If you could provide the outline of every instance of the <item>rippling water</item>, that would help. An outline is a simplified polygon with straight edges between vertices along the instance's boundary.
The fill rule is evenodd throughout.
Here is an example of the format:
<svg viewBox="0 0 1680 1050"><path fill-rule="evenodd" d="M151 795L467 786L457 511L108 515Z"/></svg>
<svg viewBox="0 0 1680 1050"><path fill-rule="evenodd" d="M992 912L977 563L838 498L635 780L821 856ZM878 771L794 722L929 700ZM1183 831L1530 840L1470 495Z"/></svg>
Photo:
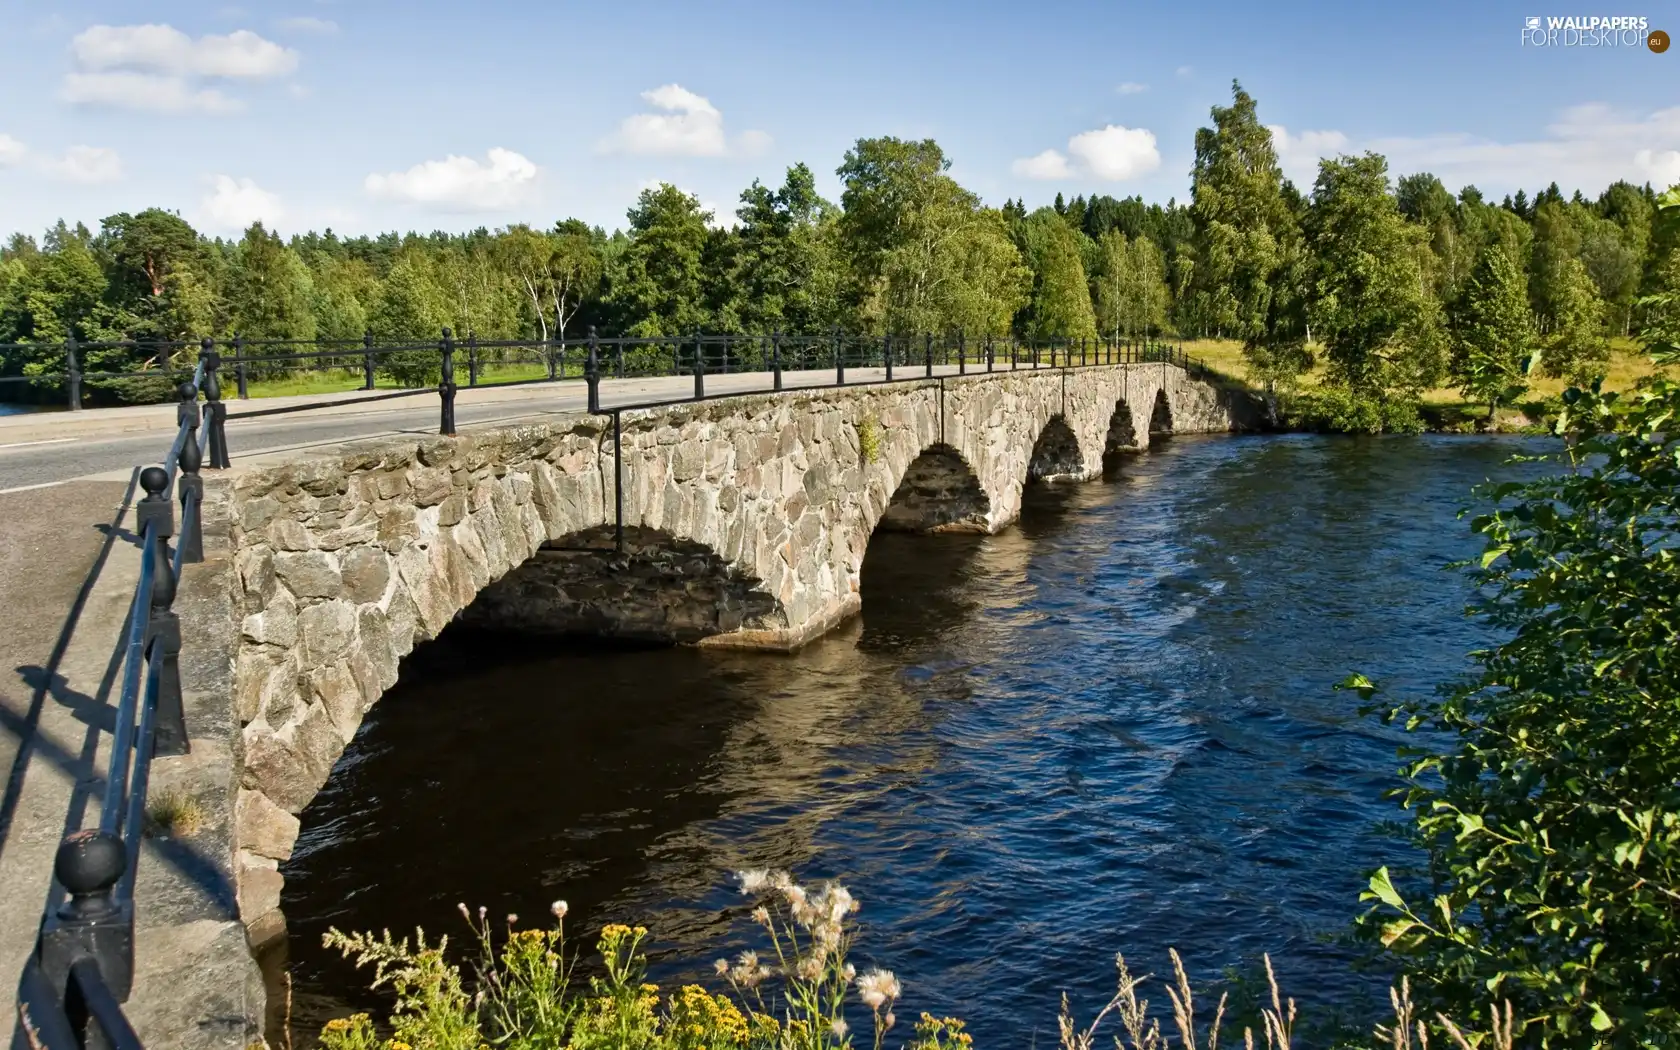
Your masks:
<svg viewBox="0 0 1680 1050"><path fill-rule="evenodd" d="M1398 849L1374 827L1395 813L1380 793L1394 783L1396 735L1357 715L1357 699L1330 686L1356 668L1401 688L1425 689L1467 667L1465 653L1488 636L1460 615L1467 590L1443 565L1479 549L1456 514L1475 482L1516 473L1504 460L1534 441L1473 438L1174 438L1103 482L1032 490L1019 525L993 537L877 535L868 549L861 620L792 656L688 650L620 651L447 636L415 653L307 813L296 856L283 868L299 1038L336 1013L379 1006L358 974L319 945L326 927L463 932L457 900L543 920L549 900L567 898L574 932L621 920L653 928L659 979L709 975L709 959L747 945L753 931L724 873L745 866L785 866L804 878L841 877L864 900L856 961L894 967L908 987L901 1017L925 1010L966 1016L981 1047L1053 1045L1059 993L1088 1011L1107 998L1116 949L1159 974L1171 944L1204 976L1272 954L1289 989L1311 1009L1362 1002L1382 978L1355 976L1334 936L1346 929L1366 873Z"/></svg>

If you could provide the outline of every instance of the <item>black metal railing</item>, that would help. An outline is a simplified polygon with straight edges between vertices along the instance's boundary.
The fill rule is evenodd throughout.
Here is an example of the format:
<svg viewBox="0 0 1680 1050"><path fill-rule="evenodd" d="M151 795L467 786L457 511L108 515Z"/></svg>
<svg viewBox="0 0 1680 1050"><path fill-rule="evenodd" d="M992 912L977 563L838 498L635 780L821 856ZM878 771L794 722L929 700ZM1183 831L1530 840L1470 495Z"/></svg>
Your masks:
<svg viewBox="0 0 1680 1050"><path fill-rule="evenodd" d="M136 505L136 528L143 557L123 640L122 676L98 827L66 834L55 855L53 884L34 951L25 964L18 991L19 1018L32 1045L49 1050L139 1050L141 1044L120 1005L131 995L134 975L135 884L146 821L147 792L153 756L186 754L188 745L178 665L182 637L173 604L184 563L202 561L202 468L206 446L215 447L215 431L201 424L198 394L215 390L216 354L206 345L190 378L179 387L178 428L162 466L148 466L138 473L144 496ZM176 504L181 508L178 541L172 553L169 542L176 537Z"/></svg>

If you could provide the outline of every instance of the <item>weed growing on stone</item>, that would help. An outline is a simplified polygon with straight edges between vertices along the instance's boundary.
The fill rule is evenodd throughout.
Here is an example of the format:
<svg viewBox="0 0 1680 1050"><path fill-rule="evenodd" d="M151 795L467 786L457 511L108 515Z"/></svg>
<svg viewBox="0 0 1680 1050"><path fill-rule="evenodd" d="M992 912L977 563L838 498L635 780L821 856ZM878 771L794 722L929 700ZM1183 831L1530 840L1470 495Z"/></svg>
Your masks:
<svg viewBox="0 0 1680 1050"><path fill-rule="evenodd" d="M495 937L485 910L460 909L478 944L471 982L447 959L448 937L432 942L417 928L413 940L329 930L323 943L373 971L372 987L389 987L396 1001L383 1026L364 1013L329 1021L321 1033L322 1050L823 1050L881 1049L898 1023L895 1010L904 990L893 972L876 968L860 974L847 959L858 901L839 883L808 889L780 870L739 872L741 891L759 900L751 916L768 940L766 952L746 951L713 967L733 995L687 984L668 996L646 980L645 928L609 924L595 941L606 975L575 983L564 937L565 902L554 902L552 927L519 929L516 915L507 915L505 936ZM1122 1030L1112 1037L1116 1050L1219 1050L1228 997L1222 994L1209 1022L1200 1020L1194 990L1176 951L1170 951L1174 980L1165 986L1176 1038L1168 1037L1140 990L1151 977L1133 975L1123 956L1116 956L1117 991L1086 1026L1080 1027L1064 994L1059 1019L1059 1050L1096 1050L1104 1024ZM1450 1050L1512 1050L1516 1033L1508 1003L1489 1033L1466 1032L1444 1016L1417 1017L1406 981L1392 992L1393 1021L1377 1025L1364 1045L1384 1050L1428 1050L1431 1037ZM1292 1050L1297 1014L1295 1002L1282 996L1268 957L1265 964L1268 999L1259 1006L1260 1033L1243 1028L1244 1050ZM908 1050L973 1050L962 1020L921 1014L902 1045ZM851 1030L846 1017L870 1017L867 1036Z"/></svg>
<svg viewBox="0 0 1680 1050"><path fill-rule="evenodd" d="M878 460L880 454L881 438L881 430L877 421L872 417L866 417L858 423L858 437L860 453L866 463L873 464Z"/></svg>
<svg viewBox="0 0 1680 1050"><path fill-rule="evenodd" d="M146 809L147 833L157 837L188 838L200 831L205 823L205 812L195 798L176 790L167 790L156 794L148 799Z"/></svg>

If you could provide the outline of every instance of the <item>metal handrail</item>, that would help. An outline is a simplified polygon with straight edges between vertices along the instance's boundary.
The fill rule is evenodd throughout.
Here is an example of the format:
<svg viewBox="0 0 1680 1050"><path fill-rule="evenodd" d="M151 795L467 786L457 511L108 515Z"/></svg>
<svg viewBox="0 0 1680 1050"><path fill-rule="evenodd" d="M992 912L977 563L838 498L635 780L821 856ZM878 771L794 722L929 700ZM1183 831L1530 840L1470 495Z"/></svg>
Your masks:
<svg viewBox="0 0 1680 1050"><path fill-rule="evenodd" d="M210 427L201 429L198 402L201 384L213 392L216 355L206 347L190 382L182 386L177 430L163 465L148 467L138 473L145 496L135 507L142 562L131 599L105 789L97 830L71 832L61 843L54 860L55 898L67 897L62 904L47 906L33 956L27 961L18 989L19 1015L33 1044L48 1050L141 1050L141 1043L121 1008L132 990L134 966L135 891L153 755L185 753L188 747L179 676L180 629L172 604L185 563L202 560L201 525L202 481L199 476L204 450L219 447ZM181 513L180 543L171 554L168 540L177 533L172 485L177 489Z"/></svg>

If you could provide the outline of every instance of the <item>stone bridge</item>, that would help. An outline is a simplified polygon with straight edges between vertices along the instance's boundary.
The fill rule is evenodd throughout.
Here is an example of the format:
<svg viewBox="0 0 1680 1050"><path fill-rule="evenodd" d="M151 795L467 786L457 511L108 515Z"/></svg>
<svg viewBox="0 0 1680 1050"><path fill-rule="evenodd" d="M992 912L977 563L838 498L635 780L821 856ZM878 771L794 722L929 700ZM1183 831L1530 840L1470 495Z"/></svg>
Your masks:
<svg viewBox="0 0 1680 1050"><path fill-rule="evenodd" d="M873 529L998 531L1016 519L1029 480L1088 479L1161 433L1235 431L1254 421L1247 399L1160 363L1001 373L735 397L622 412L617 446L612 416L575 415L459 436L370 440L279 462L247 462L211 482L206 511L206 559L182 583L189 639L212 639L187 657L189 711L226 728L232 768L219 779L231 810L225 822L241 917L254 946L281 933L279 864L289 856L303 810L324 782L370 706L396 681L402 656L455 622L533 633L584 633L702 644L791 650L859 611L861 565Z"/></svg>

